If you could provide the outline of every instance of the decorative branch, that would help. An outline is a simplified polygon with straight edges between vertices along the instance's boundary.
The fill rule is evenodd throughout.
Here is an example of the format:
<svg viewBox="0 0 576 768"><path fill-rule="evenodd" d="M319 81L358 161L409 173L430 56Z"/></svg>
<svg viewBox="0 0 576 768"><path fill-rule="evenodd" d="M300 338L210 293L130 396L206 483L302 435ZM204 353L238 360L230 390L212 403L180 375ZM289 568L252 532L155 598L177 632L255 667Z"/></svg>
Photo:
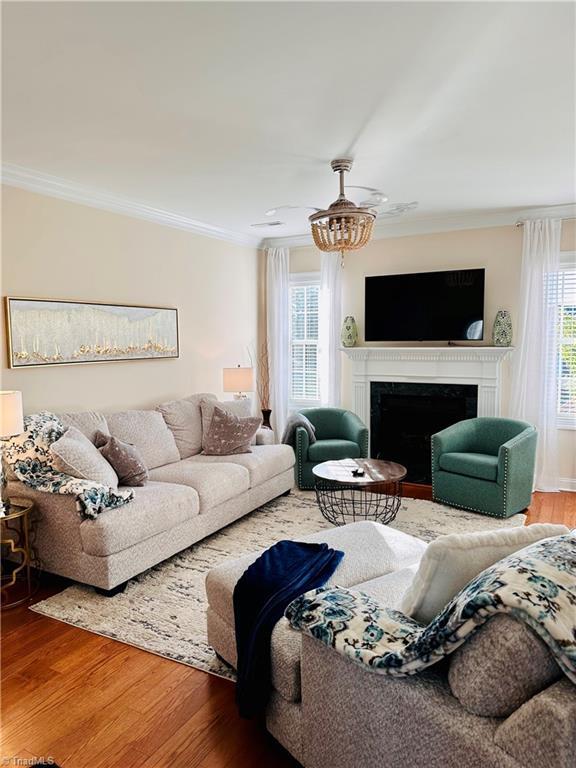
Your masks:
<svg viewBox="0 0 576 768"><path fill-rule="evenodd" d="M258 358L258 375L257 390L261 409L269 409L270 405L270 388L269 365L269 356L267 343L263 343L261 346Z"/></svg>

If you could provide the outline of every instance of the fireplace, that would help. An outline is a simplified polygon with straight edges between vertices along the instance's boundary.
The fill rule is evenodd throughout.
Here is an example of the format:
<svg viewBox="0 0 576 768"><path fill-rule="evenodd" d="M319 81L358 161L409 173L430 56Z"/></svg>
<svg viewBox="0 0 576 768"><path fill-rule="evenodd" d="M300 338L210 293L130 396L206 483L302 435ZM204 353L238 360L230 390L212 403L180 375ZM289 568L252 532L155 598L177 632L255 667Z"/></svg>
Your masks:
<svg viewBox="0 0 576 768"><path fill-rule="evenodd" d="M431 483L430 439L431 435L461 420L475 417L478 412L478 386L463 384L372 381L370 385L370 413L371 457L397 461L408 468L406 482L419 483Z"/></svg>

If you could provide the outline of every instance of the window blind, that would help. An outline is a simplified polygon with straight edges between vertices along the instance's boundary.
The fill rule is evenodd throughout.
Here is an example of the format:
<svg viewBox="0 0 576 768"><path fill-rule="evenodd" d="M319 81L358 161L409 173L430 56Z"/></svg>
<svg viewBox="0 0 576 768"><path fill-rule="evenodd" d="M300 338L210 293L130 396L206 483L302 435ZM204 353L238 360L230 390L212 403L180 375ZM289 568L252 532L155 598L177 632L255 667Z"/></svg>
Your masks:
<svg viewBox="0 0 576 768"><path fill-rule="evenodd" d="M291 286L290 295L291 318L290 323L291 362L290 385L290 397L292 401L317 401L319 397L318 368L318 326L319 284L314 284Z"/></svg>
<svg viewBox="0 0 576 768"><path fill-rule="evenodd" d="M557 276L558 328L559 347L558 364L558 414L561 420L576 425L576 266L571 265L561 269Z"/></svg>

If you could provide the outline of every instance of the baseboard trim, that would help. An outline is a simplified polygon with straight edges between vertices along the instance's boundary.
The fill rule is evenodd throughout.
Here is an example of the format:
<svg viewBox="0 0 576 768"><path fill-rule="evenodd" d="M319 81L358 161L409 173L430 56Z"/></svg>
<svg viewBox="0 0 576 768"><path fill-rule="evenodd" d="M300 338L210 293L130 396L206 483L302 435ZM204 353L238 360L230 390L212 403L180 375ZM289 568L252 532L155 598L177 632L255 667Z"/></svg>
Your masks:
<svg viewBox="0 0 576 768"><path fill-rule="evenodd" d="M419 499L432 500L432 486L427 484L422 484L403 482L401 485L401 496L406 497Z"/></svg>
<svg viewBox="0 0 576 768"><path fill-rule="evenodd" d="M576 478L559 478L559 484L560 490L576 492Z"/></svg>

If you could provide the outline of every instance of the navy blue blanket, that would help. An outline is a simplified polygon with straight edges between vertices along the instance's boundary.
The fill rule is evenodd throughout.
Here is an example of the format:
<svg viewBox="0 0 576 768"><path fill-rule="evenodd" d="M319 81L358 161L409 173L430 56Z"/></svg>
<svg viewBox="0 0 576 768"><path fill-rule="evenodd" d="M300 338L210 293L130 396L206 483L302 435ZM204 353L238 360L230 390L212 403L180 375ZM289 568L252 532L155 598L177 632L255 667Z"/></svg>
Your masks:
<svg viewBox="0 0 576 768"><path fill-rule="evenodd" d="M290 603L302 594L325 584L337 567L345 553L329 548L326 543L303 543L284 540L279 542L264 552L244 573L235 586L233 598L237 654L237 678L236 699L240 715L248 718L260 712L266 704L270 688L270 642L272 630Z"/></svg>

